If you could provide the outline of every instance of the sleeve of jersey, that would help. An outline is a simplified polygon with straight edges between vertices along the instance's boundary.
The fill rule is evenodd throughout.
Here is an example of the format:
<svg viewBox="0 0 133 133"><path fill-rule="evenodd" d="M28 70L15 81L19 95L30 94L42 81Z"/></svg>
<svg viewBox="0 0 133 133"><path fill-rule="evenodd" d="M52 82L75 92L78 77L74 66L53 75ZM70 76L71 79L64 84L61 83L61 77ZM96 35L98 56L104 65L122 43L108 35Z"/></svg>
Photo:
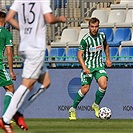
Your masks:
<svg viewBox="0 0 133 133"><path fill-rule="evenodd" d="M11 7L9 8L17 12L18 10L18 6L19 8L17 0L15 0Z"/></svg>
<svg viewBox="0 0 133 133"><path fill-rule="evenodd" d="M42 7L43 14L51 13L52 11L52 10L50 6L50 0L48 0L46 1L41 3L41 7Z"/></svg>
<svg viewBox="0 0 133 133"><path fill-rule="evenodd" d="M86 47L86 43L84 39L82 39L80 43L80 45L78 49L79 50L84 51Z"/></svg>

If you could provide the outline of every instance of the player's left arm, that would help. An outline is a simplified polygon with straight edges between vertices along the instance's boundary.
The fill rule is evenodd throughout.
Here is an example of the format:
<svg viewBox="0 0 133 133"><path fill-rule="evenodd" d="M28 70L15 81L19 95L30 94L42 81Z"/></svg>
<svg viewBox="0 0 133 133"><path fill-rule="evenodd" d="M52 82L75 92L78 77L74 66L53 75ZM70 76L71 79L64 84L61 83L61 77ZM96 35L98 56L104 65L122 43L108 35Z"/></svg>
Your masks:
<svg viewBox="0 0 133 133"><path fill-rule="evenodd" d="M109 46L107 42L105 42L104 45L104 50L106 57L106 65L107 67L111 67L112 65L112 61L110 59L110 55Z"/></svg>

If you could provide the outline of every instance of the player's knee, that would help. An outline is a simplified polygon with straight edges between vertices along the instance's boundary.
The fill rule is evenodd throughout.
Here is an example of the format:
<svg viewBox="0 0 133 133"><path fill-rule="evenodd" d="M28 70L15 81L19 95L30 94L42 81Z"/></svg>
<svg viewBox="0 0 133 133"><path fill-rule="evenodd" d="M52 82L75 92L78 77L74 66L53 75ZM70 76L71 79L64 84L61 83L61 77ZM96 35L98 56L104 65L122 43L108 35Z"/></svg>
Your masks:
<svg viewBox="0 0 133 133"><path fill-rule="evenodd" d="M98 83L100 87L101 88L105 90L107 87L107 82L106 77L103 77L99 79L98 82Z"/></svg>
<svg viewBox="0 0 133 133"><path fill-rule="evenodd" d="M85 94L89 91L89 86L87 85L83 85L85 86L82 86L81 90L82 94L86 95Z"/></svg>
<svg viewBox="0 0 133 133"><path fill-rule="evenodd" d="M99 86L103 89L106 90L107 86L107 84L106 83L103 83Z"/></svg>
<svg viewBox="0 0 133 133"><path fill-rule="evenodd" d="M3 88L7 91L5 92L10 92L14 93L15 89L14 89L13 85L8 85L10 86L6 86Z"/></svg>

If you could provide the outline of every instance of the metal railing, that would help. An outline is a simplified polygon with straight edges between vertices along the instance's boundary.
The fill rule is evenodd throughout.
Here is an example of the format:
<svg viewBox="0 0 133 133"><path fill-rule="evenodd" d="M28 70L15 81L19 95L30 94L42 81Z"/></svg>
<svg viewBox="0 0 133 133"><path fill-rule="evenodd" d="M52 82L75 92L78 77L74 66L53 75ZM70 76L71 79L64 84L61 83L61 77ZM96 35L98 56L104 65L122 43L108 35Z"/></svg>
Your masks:
<svg viewBox="0 0 133 133"><path fill-rule="evenodd" d="M80 68L81 68L81 66L78 61L79 60L76 60L74 59L78 57L76 56L51 56L53 57L49 56L46 56L45 59L45 63L47 67L51 68L55 67L53 68L66 68L64 67L69 68L74 68L72 67L77 68L75 67ZM112 59L112 64L113 62L112 68L133 68L133 56L111 56L110 58ZM23 66L23 61L21 57L19 56L15 56L13 62L13 67L16 68L22 68ZM7 59L5 56L4 59L3 58L6 67L8 68L8 64ZM103 61L105 64L105 57L103 57Z"/></svg>

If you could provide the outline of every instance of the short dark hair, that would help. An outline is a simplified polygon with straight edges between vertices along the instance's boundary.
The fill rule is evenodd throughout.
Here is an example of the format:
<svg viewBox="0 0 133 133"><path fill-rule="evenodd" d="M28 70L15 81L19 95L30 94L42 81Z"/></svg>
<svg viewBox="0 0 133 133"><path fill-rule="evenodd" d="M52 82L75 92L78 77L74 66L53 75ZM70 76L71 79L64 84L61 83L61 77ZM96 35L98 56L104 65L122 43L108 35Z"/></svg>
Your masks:
<svg viewBox="0 0 133 133"><path fill-rule="evenodd" d="M91 22L92 24L93 22L93 24L97 22L100 23L99 19L95 17L92 17L89 21L89 26Z"/></svg>
<svg viewBox="0 0 133 133"><path fill-rule="evenodd" d="M6 12L2 11L0 11L0 18L5 18L6 16Z"/></svg>

